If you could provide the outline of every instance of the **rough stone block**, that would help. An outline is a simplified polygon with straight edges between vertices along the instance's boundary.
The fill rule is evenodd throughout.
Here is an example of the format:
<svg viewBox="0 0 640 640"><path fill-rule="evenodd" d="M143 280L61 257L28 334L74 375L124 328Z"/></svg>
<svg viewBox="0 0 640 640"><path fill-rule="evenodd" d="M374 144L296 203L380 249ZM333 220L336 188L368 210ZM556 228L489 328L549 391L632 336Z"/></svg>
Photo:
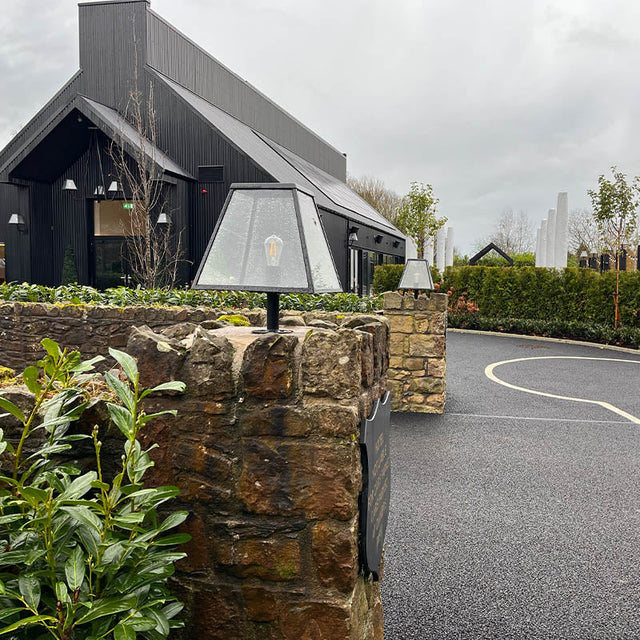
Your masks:
<svg viewBox="0 0 640 640"><path fill-rule="evenodd" d="M443 358L431 358L428 360L427 375L435 378L444 378L446 374L446 360Z"/></svg>
<svg viewBox="0 0 640 640"><path fill-rule="evenodd" d="M393 315L389 317L390 329L392 333L404 333L409 334L413 333L414 329L413 317L410 315Z"/></svg>
<svg viewBox="0 0 640 640"><path fill-rule="evenodd" d="M231 575L240 578L258 578L271 581L288 581L298 576L300 572L300 547L296 540L286 539L223 540L215 540L214 546L218 567Z"/></svg>
<svg viewBox="0 0 640 640"><path fill-rule="evenodd" d="M407 334L395 334L391 333L389 341L390 347L390 352L391 356L401 356L405 354L407 350L408 338Z"/></svg>
<svg viewBox="0 0 640 640"><path fill-rule="evenodd" d="M342 328L337 331L329 331L314 329L308 334L303 344L301 365L304 393L317 396L326 396L342 399L352 397L359 393L361 385L362 357L360 345L362 341L359 332Z"/></svg>
<svg viewBox="0 0 640 640"><path fill-rule="evenodd" d="M394 292L385 292L383 300L383 307L385 310L388 309L399 310L403 308L403 297L401 294Z"/></svg>
<svg viewBox="0 0 640 640"><path fill-rule="evenodd" d="M414 372L421 370L425 367L425 359L421 357L408 357L402 359L402 367L411 371ZM415 373L412 375L416 375Z"/></svg>
<svg viewBox="0 0 640 640"><path fill-rule="evenodd" d="M298 340L294 335L288 335L266 334L255 339L247 348L244 355L242 369L243 380L246 393L256 398L272 399L285 398L292 394L294 390L294 355Z"/></svg>
<svg viewBox="0 0 640 640"><path fill-rule="evenodd" d="M413 357L426 357L438 355L434 351L435 338L430 335L412 334L414 335L409 336L409 355Z"/></svg>
<svg viewBox="0 0 640 640"><path fill-rule="evenodd" d="M303 515L307 518L333 518L346 521L357 512L357 495L360 488L360 478L357 471L359 452L357 445L305 444L282 443L262 438L258 439L245 439L243 466L239 484L239 495L250 512L273 515Z"/></svg>
<svg viewBox="0 0 640 640"><path fill-rule="evenodd" d="M413 378L410 384L410 389L412 392L416 392L424 394L438 394L444 392L444 380L441 378L436 378L425 377L421 378Z"/></svg>
<svg viewBox="0 0 640 640"><path fill-rule="evenodd" d="M281 627L284 640L326 640L349 639L354 638L352 631L351 608L346 602L323 601L321 602L307 602L292 606L284 612L281 622Z"/></svg>
<svg viewBox="0 0 640 640"><path fill-rule="evenodd" d="M347 593L354 589L358 571L358 554L356 524L354 520L349 523L339 523L328 521L316 524L312 530L312 551L317 570L318 581L323 585Z"/></svg>

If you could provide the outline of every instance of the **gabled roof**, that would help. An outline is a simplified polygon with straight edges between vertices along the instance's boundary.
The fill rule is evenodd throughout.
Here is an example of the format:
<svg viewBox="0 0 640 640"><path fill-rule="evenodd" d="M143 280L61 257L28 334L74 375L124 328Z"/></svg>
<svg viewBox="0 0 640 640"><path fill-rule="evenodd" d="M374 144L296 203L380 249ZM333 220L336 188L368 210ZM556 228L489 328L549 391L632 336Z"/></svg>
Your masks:
<svg viewBox="0 0 640 640"><path fill-rule="evenodd" d="M508 262L510 266L513 266L514 260L505 252L492 242L490 243L480 251L469 259L469 264L473 266L483 257L492 250L494 250Z"/></svg>
<svg viewBox="0 0 640 640"><path fill-rule="evenodd" d="M131 154L132 148L139 152L141 148L141 142L139 134L133 126L123 117L113 109L85 97L79 96L80 110L91 120L110 138L118 144L122 143L124 150ZM161 169L167 173L193 180L193 176L183 169L150 141L145 138L145 154Z"/></svg>
<svg viewBox="0 0 640 640"><path fill-rule="evenodd" d="M113 109L80 95L76 95L50 115L49 119L43 122L31 137L23 136L20 145L10 150L14 152L3 164L0 171L10 173L15 171L19 176L29 179L28 175L20 176L19 170L28 172L29 159L34 150L54 146L53 156L63 161L67 165L73 162L84 150L79 139L77 144L71 145L72 140L68 141L66 154L58 147L60 135L64 136L64 131L59 134L61 124L68 121L68 117L75 110L83 115L109 138L122 145L127 153L140 150L141 146L138 133L126 120ZM145 153L163 172L193 180L194 178L148 140L146 140ZM66 167L60 169L52 165L47 173L39 169L39 179L54 180Z"/></svg>
<svg viewBox="0 0 640 640"><path fill-rule="evenodd" d="M165 84L189 105L230 143L250 158L259 167L274 178L277 182L297 184L313 194L319 207L338 213L350 219L373 227L404 239L404 235L379 213L358 196L345 184L266 137L209 102L161 74L156 74L157 78Z"/></svg>

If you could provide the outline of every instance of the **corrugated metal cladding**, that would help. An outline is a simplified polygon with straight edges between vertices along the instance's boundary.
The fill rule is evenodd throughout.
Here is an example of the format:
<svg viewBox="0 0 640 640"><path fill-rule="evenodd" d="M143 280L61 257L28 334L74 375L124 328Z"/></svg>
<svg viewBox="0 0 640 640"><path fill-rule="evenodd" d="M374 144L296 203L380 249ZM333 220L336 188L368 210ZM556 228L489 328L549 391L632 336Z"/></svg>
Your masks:
<svg viewBox="0 0 640 640"><path fill-rule="evenodd" d="M236 75L153 12L149 10L147 32L147 64L234 116L341 180L346 180L346 160L343 155L245 81Z"/></svg>
<svg viewBox="0 0 640 640"><path fill-rule="evenodd" d="M22 233L12 225L8 225L8 221L11 214L16 213L22 215L29 229L31 225L31 221L29 213L29 188L0 181L0 241L5 243L6 270L5 275L6 280L30 281L31 275L31 233Z"/></svg>

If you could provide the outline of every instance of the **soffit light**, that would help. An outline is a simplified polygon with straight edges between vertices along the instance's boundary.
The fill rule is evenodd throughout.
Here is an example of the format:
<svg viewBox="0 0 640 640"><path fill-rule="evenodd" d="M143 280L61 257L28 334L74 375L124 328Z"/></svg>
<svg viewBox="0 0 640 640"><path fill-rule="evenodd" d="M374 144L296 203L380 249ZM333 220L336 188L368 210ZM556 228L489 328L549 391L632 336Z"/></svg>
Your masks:
<svg viewBox="0 0 640 640"><path fill-rule="evenodd" d="M267 293L267 331L278 331L279 294L286 292L323 293L343 291L313 197L294 184L268 184L233 184L193 283L193 289L244 290Z"/></svg>
<svg viewBox="0 0 640 640"><path fill-rule="evenodd" d="M424 259L408 259L406 263L405 268L401 277L398 289L403 290L414 290L416 298L419 290L425 291L429 290L433 290L434 286L428 261Z"/></svg>
<svg viewBox="0 0 640 640"><path fill-rule="evenodd" d="M73 179L65 179L62 188L63 191L77 191L77 187Z"/></svg>

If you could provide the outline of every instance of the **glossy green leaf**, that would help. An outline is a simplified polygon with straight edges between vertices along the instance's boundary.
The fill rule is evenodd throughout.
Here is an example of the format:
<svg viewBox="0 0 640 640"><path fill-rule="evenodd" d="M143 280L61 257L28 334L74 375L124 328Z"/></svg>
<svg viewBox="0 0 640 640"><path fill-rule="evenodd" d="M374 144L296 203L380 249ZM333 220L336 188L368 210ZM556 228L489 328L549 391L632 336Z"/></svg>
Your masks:
<svg viewBox="0 0 640 640"><path fill-rule="evenodd" d="M124 407L110 403L107 406L110 417L126 438L130 438L133 433L133 418L131 412Z"/></svg>
<svg viewBox="0 0 640 640"><path fill-rule="evenodd" d="M138 368L135 359L126 353L113 348L109 348L109 353L116 361L120 366L127 377L132 383L136 383L138 380Z"/></svg>
<svg viewBox="0 0 640 640"><path fill-rule="evenodd" d="M99 517L87 507L83 506L64 506L60 508L67 513L77 522L92 528L99 533L102 531L103 523Z"/></svg>
<svg viewBox="0 0 640 640"><path fill-rule="evenodd" d="M71 591L75 591L76 589L80 588L83 582L85 574L85 560L84 553L81 547L78 544L71 552L65 564L65 574L68 586Z"/></svg>
<svg viewBox="0 0 640 640"><path fill-rule="evenodd" d="M131 624L123 623L119 623L114 629L113 635L115 640L135 640L136 636L136 632Z"/></svg>
<svg viewBox="0 0 640 640"><path fill-rule="evenodd" d="M61 354L59 346L56 342L48 338L44 338L41 342L41 344L49 356L57 360Z"/></svg>
<svg viewBox="0 0 640 640"><path fill-rule="evenodd" d="M48 622L57 623L56 618L45 615L38 615L36 616L31 616L20 620L4 628L0 629L0 635L4 635L25 627L36 625L45 626L41 623Z"/></svg>
<svg viewBox="0 0 640 640"><path fill-rule="evenodd" d="M71 601L67 587L67 585L63 582L57 582L55 587L57 600L63 603L70 603Z"/></svg>
<svg viewBox="0 0 640 640"><path fill-rule="evenodd" d="M176 511L168 516L162 523L158 528L158 532L162 532L180 525L186 520L190 513L186 511Z"/></svg>
<svg viewBox="0 0 640 640"><path fill-rule="evenodd" d="M37 381L40 375L40 371L37 367L33 366L29 366L24 370L23 375L23 380L28 389L34 394L38 394L42 390L42 385Z"/></svg>
<svg viewBox="0 0 640 640"><path fill-rule="evenodd" d="M152 393L158 392L169 391L173 391L181 393L185 392L186 386L184 382L178 381L172 381L170 382L166 382L144 391L141 395L142 399L143 398Z"/></svg>
<svg viewBox="0 0 640 640"><path fill-rule="evenodd" d="M178 534L174 534L157 539L152 542L156 546L171 546L183 544L189 542L191 539L191 535L184 533L180 533Z"/></svg>
<svg viewBox="0 0 640 640"><path fill-rule="evenodd" d="M90 471L73 480L60 497L62 500L77 499L83 497L91 488L93 483L97 478L96 472Z"/></svg>
<svg viewBox="0 0 640 640"><path fill-rule="evenodd" d="M41 590L39 579L34 576L20 575L18 579L18 584L19 590L26 603L34 610L36 611L40 602Z"/></svg>
<svg viewBox="0 0 640 640"><path fill-rule="evenodd" d="M8 400L4 398L0 397L0 409L1 409L7 412L23 423L25 423L26 419L23 413L15 404Z"/></svg>
<svg viewBox="0 0 640 640"><path fill-rule="evenodd" d="M80 625L93 621L102 617L111 615L132 609L136 604L136 597L128 595L111 598L104 598L95 600L88 612L78 618L77 624Z"/></svg>
<svg viewBox="0 0 640 640"><path fill-rule="evenodd" d="M106 382L111 389L130 412L133 412L135 408L135 402L133 394L128 384L122 381L109 373L105 373L104 376Z"/></svg>

